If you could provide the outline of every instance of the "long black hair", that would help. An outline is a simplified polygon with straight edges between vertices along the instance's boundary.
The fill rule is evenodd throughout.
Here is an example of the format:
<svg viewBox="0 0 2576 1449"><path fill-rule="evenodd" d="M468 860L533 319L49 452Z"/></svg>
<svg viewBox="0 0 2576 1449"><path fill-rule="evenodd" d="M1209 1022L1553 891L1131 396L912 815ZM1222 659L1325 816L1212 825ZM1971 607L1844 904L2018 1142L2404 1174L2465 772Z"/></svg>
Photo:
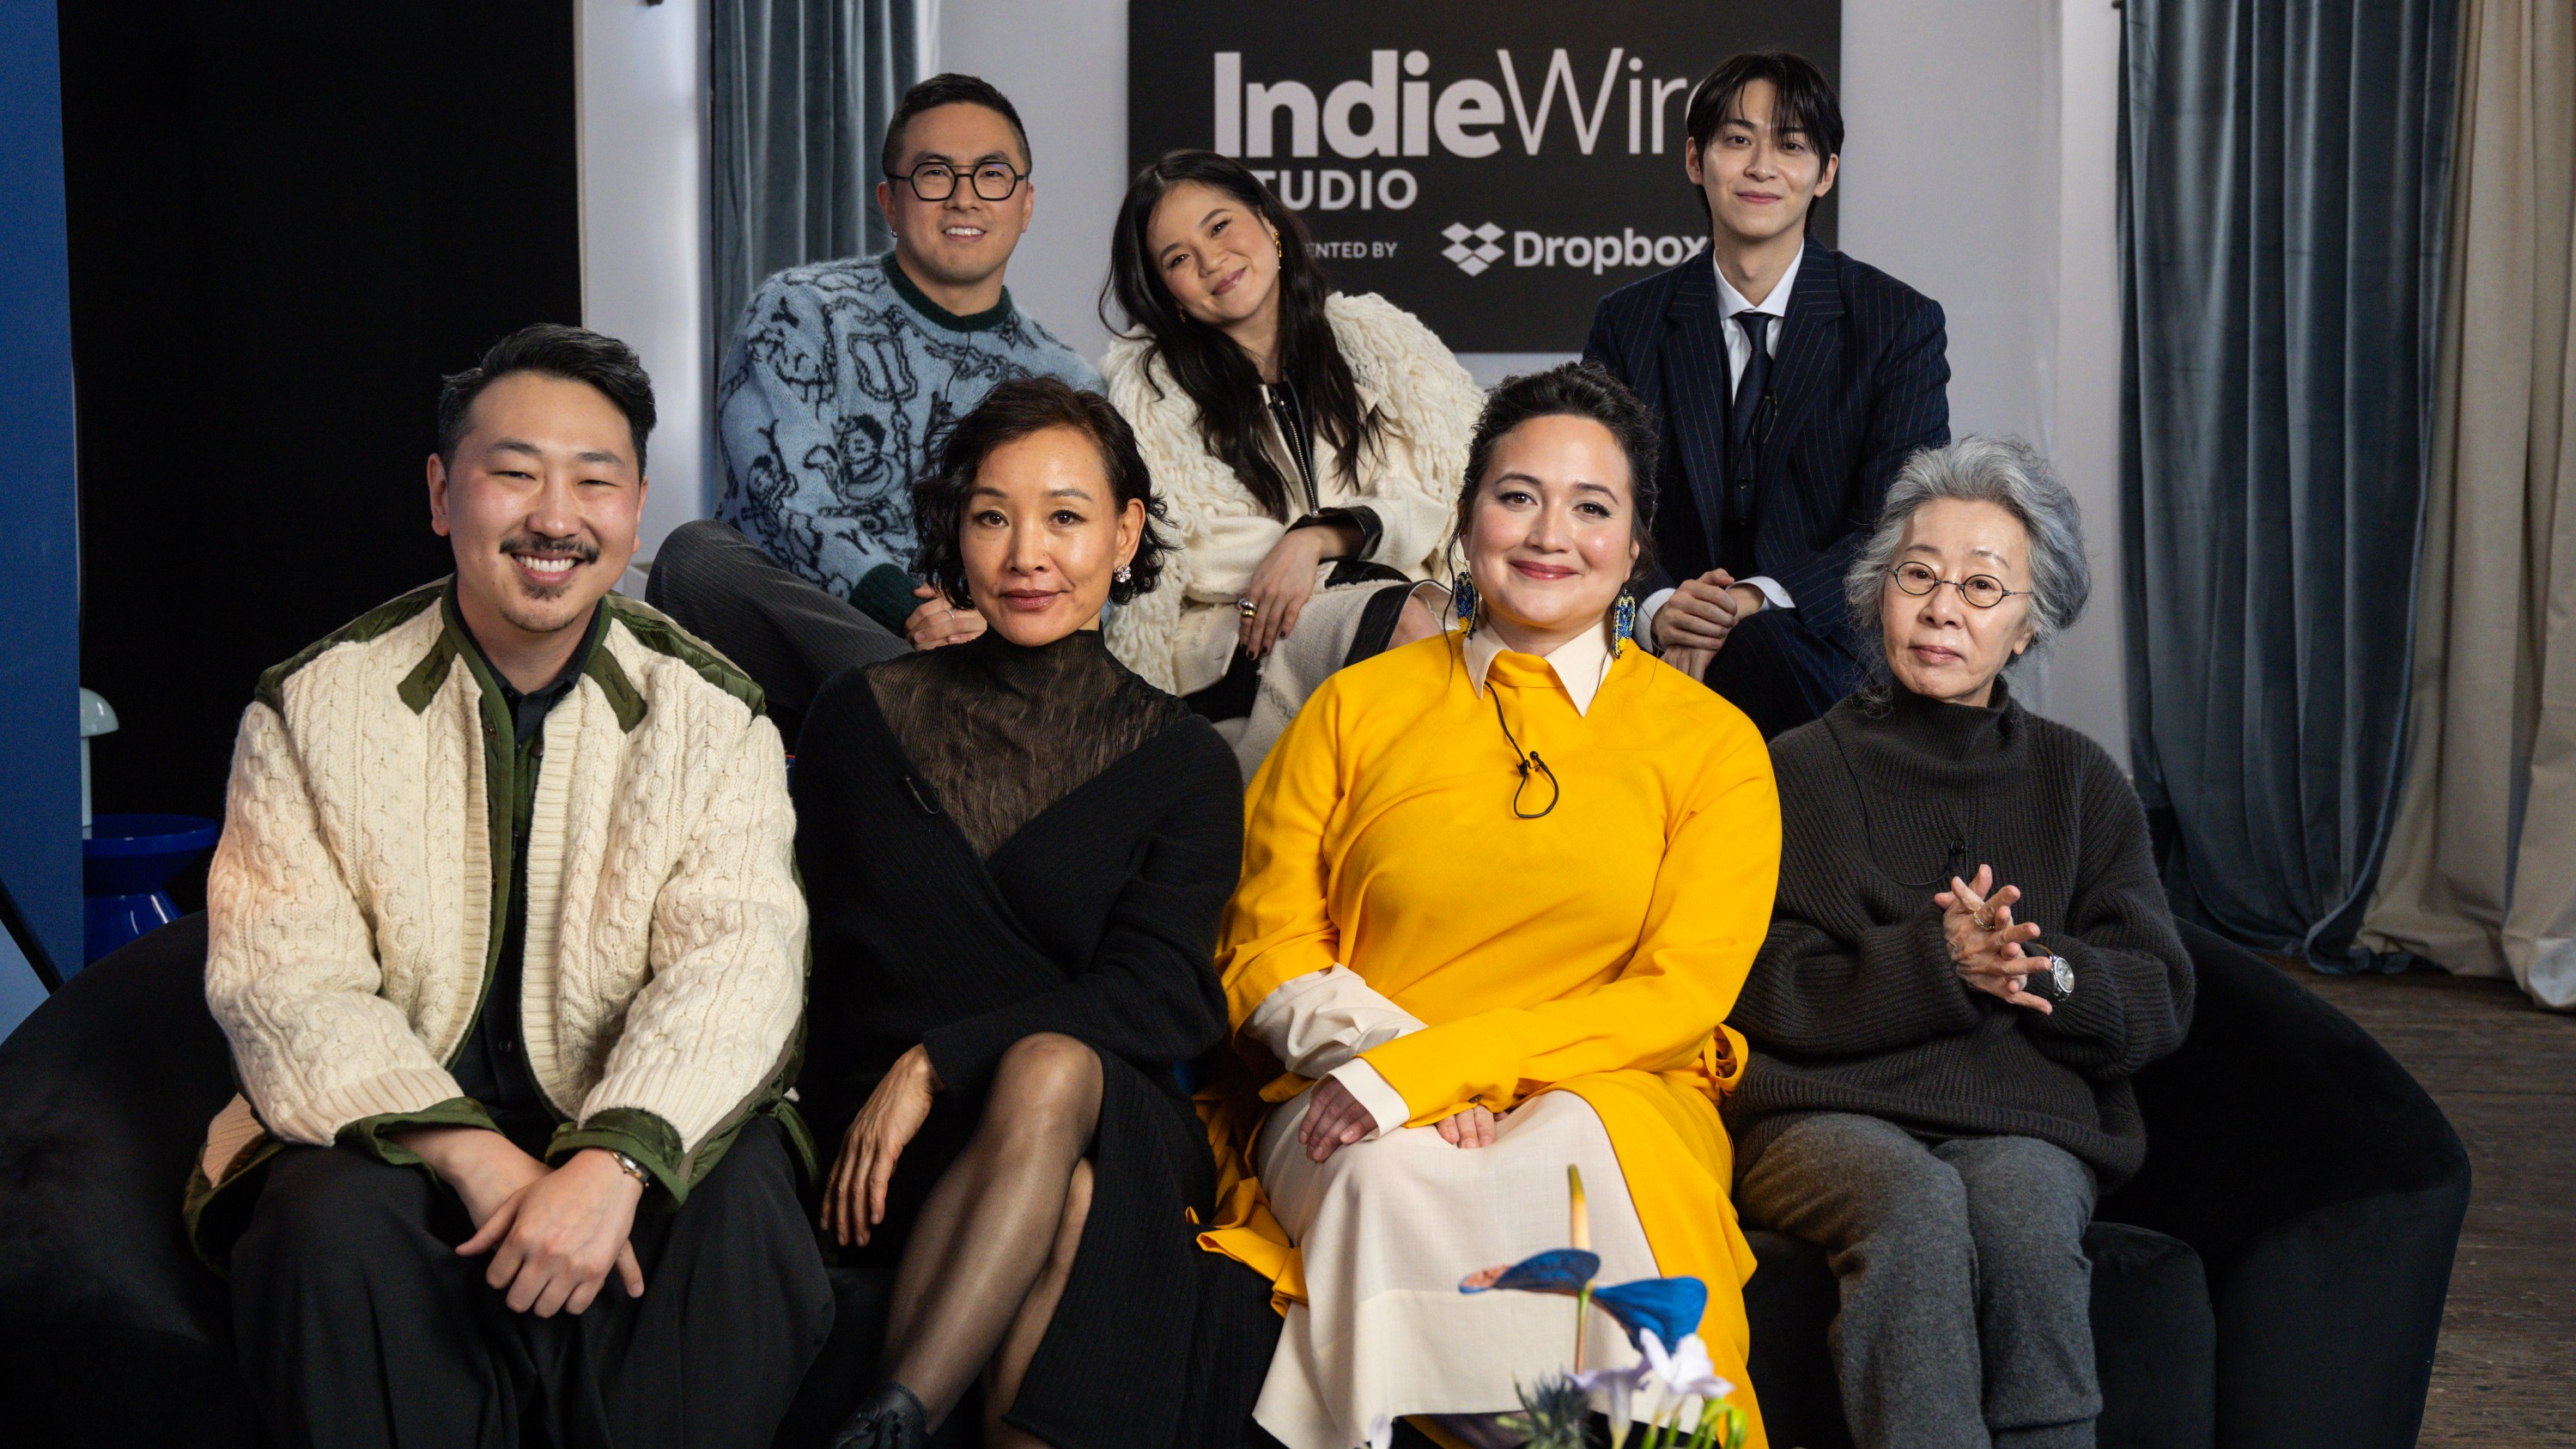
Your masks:
<svg viewBox="0 0 2576 1449"><path fill-rule="evenodd" d="M1223 332L1189 317L1174 299L1154 261L1147 230L1156 205L1176 185L1197 181L1227 194L1277 230L1280 254L1277 343L1280 375L1308 410L1311 429L1338 450L1345 478L1355 478L1360 447L1378 445L1380 423L1374 409L1363 409L1355 381L1331 334L1324 305L1331 288L1296 214L1240 162L1206 150L1176 150L1141 170L1128 189L1113 232L1111 273L1100 298L1100 318L1115 333L1140 325L1149 337L1148 362L1157 354L1198 409L1202 439L1275 519L1291 518L1291 480L1260 442L1266 421L1260 373L1251 359ZM1113 300L1127 327L1110 318Z"/></svg>

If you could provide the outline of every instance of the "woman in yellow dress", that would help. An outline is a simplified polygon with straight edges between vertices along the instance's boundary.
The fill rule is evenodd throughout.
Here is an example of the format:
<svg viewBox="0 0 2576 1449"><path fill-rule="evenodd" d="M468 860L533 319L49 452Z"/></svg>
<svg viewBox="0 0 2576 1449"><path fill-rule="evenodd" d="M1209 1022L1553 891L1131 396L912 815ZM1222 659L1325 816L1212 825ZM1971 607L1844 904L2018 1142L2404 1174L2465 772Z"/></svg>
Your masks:
<svg viewBox="0 0 2576 1449"><path fill-rule="evenodd" d="M1468 1272L1567 1244L1567 1166L1582 1168L1603 1283L1692 1274L1710 1289L1700 1334L1763 1444L1744 1367L1748 1340L1740 1289L1754 1265L1728 1197L1733 1157L1715 1105L1745 1061L1744 1041L1722 1025L1768 927L1781 841L1776 792L1763 740L1738 709L1621 637L1652 526L1655 434L1634 396L1599 370L1571 363L1497 388L1476 430L1459 511L1461 628L1336 672L1306 704L1250 786L1244 877L1226 912L1219 956L1236 1049L1252 1080L1202 1094L1221 1160L1219 1212L1201 1242L1269 1274L1287 1319L1255 1417L1291 1449L1384 1444L1394 1417L1423 1416L1439 1438L1481 1440L1488 1415L1517 1408L1517 1388L1570 1365L1574 1308L1562 1297L1458 1291ZM1618 1328L1596 1313L1585 1343L1590 1367L1635 1362Z"/></svg>

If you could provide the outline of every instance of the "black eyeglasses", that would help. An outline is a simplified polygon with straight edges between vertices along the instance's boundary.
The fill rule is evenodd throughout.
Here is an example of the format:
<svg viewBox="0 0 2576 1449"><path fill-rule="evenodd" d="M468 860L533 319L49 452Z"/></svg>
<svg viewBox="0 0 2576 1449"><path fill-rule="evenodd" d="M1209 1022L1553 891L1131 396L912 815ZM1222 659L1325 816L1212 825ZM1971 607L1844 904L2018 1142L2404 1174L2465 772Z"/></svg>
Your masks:
<svg viewBox="0 0 2576 1449"><path fill-rule="evenodd" d="M911 172L896 178L907 182L917 197L926 202L946 201L954 195L961 178L956 167L936 161L922 163ZM999 202L1012 196L1028 174L1013 171L1007 164L988 161L972 169L971 178L972 193L983 200Z"/></svg>
<svg viewBox="0 0 2576 1449"><path fill-rule="evenodd" d="M1918 562L1906 562L1891 567L1886 571L1901 591L1914 596L1929 595L1940 585L1947 584L1957 589L1966 604L1982 609L1991 609L2009 597L2029 595L2035 591L2008 589L2000 580L1988 575L1975 575L1963 580L1945 580L1930 566Z"/></svg>

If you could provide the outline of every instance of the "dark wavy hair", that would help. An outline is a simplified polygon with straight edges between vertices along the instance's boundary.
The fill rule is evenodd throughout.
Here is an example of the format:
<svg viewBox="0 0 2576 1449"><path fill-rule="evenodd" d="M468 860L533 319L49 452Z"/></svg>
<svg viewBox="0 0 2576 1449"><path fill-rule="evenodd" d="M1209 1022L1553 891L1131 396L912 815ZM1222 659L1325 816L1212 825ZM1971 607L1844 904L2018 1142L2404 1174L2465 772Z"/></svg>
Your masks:
<svg viewBox="0 0 2576 1449"><path fill-rule="evenodd" d="M1628 461L1632 504L1632 535L1641 546L1630 579L1642 578L1652 567L1655 553L1653 530L1658 498L1659 438L1647 408L1623 383L1595 362L1568 362L1546 371L1509 377L1488 396L1473 433L1457 509L1455 536L1463 547L1485 475L1500 441L1521 424L1540 417L1569 416L1591 420L1610 432Z"/></svg>
<svg viewBox="0 0 2576 1449"><path fill-rule="evenodd" d="M1050 428L1069 428L1089 438L1098 453L1117 509L1139 499L1145 504L1145 520L1126 580L1111 583L1110 600L1121 605L1157 587L1167 546L1158 525L1169 521L1127 422L1100 393L1077 390L1055 377L1035 376L1009 379L995 386L977 407L956 422L943 447L938 468L915 482L912 497L916 530L915 571L961 608L973 605L959 545L966 501L985 460L1001 446Z"/></svg>
<svg viewBox="0 0 2576 1449"><path fill-rule="evenodd" d="M1291 518L1292 482L1260 443L1266 423L1261 376L1251 359L1220 330L1186 316L1161 277L1147 236L1154 208L1174 186L1196 181L1225 193L1276 228L1280 245L1278 363L1282 377L1308 405L1316 433L1339 450L1345 477L1354 477L1359 449L1380 443L1380 422L1374 410L1363 409L1355 381L1332 336L1324 308L1331 286L1295 213L1241 163L1211 151L1177 149L1141 170L1129 186L1113 231L1111 272L1100 297L1099 316L1114 333L1142 326L1149 339L1148 360L1158 355L1198 410L1202 439L1275 519ZM1110 315L1113 300L1126 325Z"/></svg>

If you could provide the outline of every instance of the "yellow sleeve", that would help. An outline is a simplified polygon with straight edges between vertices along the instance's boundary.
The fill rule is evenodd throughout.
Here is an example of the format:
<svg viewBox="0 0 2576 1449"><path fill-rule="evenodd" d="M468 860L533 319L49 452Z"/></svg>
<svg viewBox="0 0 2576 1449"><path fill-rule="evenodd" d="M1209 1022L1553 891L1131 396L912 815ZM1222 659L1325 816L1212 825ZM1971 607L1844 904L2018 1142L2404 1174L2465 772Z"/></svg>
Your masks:
<svg viewBox="0 0 2576 1449"><path fill-rule="evenodd" d="M1331 867L1325 856L1325 838L1344 797L1340 734L1340 693L1329 680L1307 703L1280 738L1249 786L1242 876L1223 917L1216 963L1227 994L1230 1027L1240 1030L1270 993L1287 981L1328 968L1339 960L1339 934L1327 908Z"/></svg>
<svg viewBox="0 0 2576 1449"><path fill-rule="evenodd" d="M1778 803L1768 752L1753 728L1740 720L1684 792L1680 818L1665 849L1636 948L1619 977L1586 994L1523 1008L1501 1008L1441 1023L1362 1054L1406 1099L1413 1125L1439 1120L1477 1102L1499 1111L1544 1088L1581 1076L1622 1069L1673 1070L1694 1062L1731 1009L1766 933L1776 886L1781 839Z"/></svg>

